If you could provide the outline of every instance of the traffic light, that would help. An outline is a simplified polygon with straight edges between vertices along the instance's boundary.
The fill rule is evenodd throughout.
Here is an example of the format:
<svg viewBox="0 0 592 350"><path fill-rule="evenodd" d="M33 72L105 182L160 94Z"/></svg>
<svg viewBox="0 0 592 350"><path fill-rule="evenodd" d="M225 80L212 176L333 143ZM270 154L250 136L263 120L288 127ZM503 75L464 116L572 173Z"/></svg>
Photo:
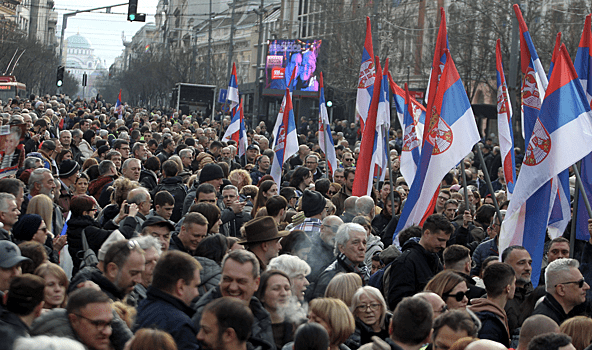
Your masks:
<svg viewBox="0 0 592 350"><path fill-rule="evenodd" d="M328 101L327 100L326 105L328 108L332 107L332 103L333 105L332 101Z"/></svg>
<svg viewBox="0 0 592 350"><path fill-rule="evenodd" d="M132 21L145 22L146 16L145 14L141 14L137 13L138 1L139 0L129 0L128 11L127 19L128 21Z"/></svg>
<svg viewBox="0 0 592 350"><path fill-rule="evenodd" d="M57 71L56 81L56 85L57 87L61 87L63 84L65 67L63 66L58 66Z"/></svg>
<svg viewBox="0 0 592 350"><path fill-rule="evenodd" d="M87 73L84 73L82 79L82 86L85 86L83 87L87 86Z"/></svg>

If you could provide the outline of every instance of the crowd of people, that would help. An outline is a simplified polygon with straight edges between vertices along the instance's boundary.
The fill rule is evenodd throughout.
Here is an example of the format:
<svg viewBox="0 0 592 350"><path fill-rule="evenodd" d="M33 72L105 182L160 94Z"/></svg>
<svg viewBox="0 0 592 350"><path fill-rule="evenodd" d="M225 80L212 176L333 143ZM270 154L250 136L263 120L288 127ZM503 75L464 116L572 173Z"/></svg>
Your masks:
<svg viewBox="0 0 592 350"><path fill-rule="evenodd" d="M337 119L331 124L339 168L328 174L325 156L319 149L317 123L302 117L298 126L299 152L283 164L281 184L269 175L274 157L273 140L264 121L247 131L248 147L240 157L236 141L220 141L230 117L217 114L213 119L176 112L126 107L123 115L99 98L88 102L61 96L34 96L12 99L3 104L2 125L8 126L1 149L0 210L0 349L182 350L241 350L474 349L592 349L592 322L587 280L592 253L592 242L578 241L574 249L566 237L547 238L544 266L538 281L531 281L532 260L526 248L514 245L499 253L498 238L507 202L499 149L494 139L483 139L483 163L470 154L464 160L466 170L452 169L442 180L435 209L422 226L411 226L393 236L410 188L398 169L403 138L400 131L390 130L392 172L366 196L351 195L360 143L357 123ZM484 168L492 175L493 194L488 190L483 177ZM494 199L502 210L496 212Z"/></svg>

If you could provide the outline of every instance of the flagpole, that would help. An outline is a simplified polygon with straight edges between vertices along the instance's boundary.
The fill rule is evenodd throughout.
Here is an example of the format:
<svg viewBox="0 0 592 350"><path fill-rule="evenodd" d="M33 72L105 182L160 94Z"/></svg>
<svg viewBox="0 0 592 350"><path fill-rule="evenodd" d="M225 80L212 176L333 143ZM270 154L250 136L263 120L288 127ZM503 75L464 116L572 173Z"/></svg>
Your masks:
<svg viewBox="0 0 592 350"><path fill-rule="evenodd" d="M576 162L576 164L573 164L574 170L574 172L576 176L576 180L577 188L581 194L589 216L590 217L592 218L592 209L586 192L583 186L578 167ZM574 230L572 228L572 236L570 239L570 245L572 238L574 241L574 246L575 244L575 236L573 233ZM573 218L577 217L577 213L575 212L574 211ZM579 198L575 196L576 204ZM573 226L573 221L572 224Z"/></svg>
<svg viewBox="0 0 592 350"><path fill-rule="evenodd" d="M580 189L579 186L575 186L574 198L575 198L573 206L572 221L570 231L571 231L570 238L570 255L573 259L573 255L575 251L576 228L577 226L577 218L579 198L579 193ZM576 173L579 171L575 170L574 172Z"/></svg>
<svg viewBox="0 0 592 350"><path fill-rule="evenodd" d="M499 205L495 196L495 193L493 189L488 171L486 166L485 165L484 160L481 149L481 144L478 144L478 155L480 160L480 164L483 165L483 171L484 175L488 188L493 200L494 206L496 211L499 224L501 225L502 221L501 211L500 210Z"/></svg>
<svg viewBox="0 0 592 350"><path fill-rule="evenodd" d="M393 210L395 206L394 205L394 195L395 183L392 178L393 176L391 164L390 149L390 142L387 142L386 146L387 150L387 164L389 175L390 187L389 199L391 203L391 219L394 215L394 214ZM384 134L385 129L385 125L382 125L383 132ZM385 206L384 210L386 210L386 203Z"/></svg>
<svg viewBox="0 0 592 350"><path fill-rule="evenodd" d="M468 199L468 189L467 185L465 169L464 158L461 161L461 168L463 185L464 191L465 211L468 210L470 211L470 205ZM463 214L465 213L460 213Z"/></svg>

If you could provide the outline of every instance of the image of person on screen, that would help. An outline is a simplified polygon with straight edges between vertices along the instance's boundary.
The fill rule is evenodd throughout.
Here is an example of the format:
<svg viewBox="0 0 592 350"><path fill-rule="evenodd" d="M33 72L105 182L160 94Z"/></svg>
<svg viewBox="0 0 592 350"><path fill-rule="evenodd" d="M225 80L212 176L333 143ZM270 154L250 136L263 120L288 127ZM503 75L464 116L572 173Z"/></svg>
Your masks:
<svg viewBox="0 0 592 350"><path fill-rule="evenodd" d="M284 78L285 86L288 86L293 70L296 69L300 70L300 66L302 63L303 59L303 55L299 52L293 52L287 65L285 70L285 74ZM292 92L296 86L296 83L297 79L295 78L291 85L289 87ZM295 74L298 74L298 70L297 73Z"/></svg>
<svg viewBox="0 0 592 350"><path fill-rule="evenodd" d="M0 165L0 169L4 169L16 166L18 166L20 161L23 154L22 149L18 147L21 136L22 131L19 126L12 126L10 129L10 134L6 135L3 147L0 151L2 158Z"/></svg>
<svg viewBox="0 0 592 350"><path fill-rule="evenodd" d="M302 54L302 62L299 68L297 81L296 84L296 89L303 91L318 91L319 83L314 73L316 69L316 63L317 55L312 51L307 51Z"/></svg>

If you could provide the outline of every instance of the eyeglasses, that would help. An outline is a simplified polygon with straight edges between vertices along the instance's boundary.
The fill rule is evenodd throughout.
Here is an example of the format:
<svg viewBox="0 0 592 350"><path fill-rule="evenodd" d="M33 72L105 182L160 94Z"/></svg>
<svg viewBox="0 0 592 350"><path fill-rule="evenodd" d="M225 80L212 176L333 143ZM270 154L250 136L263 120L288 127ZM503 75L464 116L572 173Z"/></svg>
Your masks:
<svg viewBox="0 0 592 350"><path fill-rule="evenodd" d="M468 291L464 292L460 291L455 294L450 294L450 292L448 292L443 294L443 298L445 299L449 297L453 297L457 300L455 301L461 302L464 298L466 295L468 299Z"/></svg>
<svg viewBox="0 0 592 350"><path fill-rule="evenodd" d="M441 314L446 312L447 310L448 312L448 305L446 304L444 304L440 310L433 311L436 313L440 313Z"/></svg>
<svg viewBox="0 0 592 350"><path fill-rule="evenodd" d="M86 320L94 326L97 330L102 331L106 329L107 327L111 328L112 326L113 320L108 321L100 320L93 320L86 317L80 314L74 314L78 317L82 318Z"/></svg>
<svg viewBox="0 0 592 350"><path fill-rule="evenodd" d="M360 312L363 312L369 309L373 311L376 311L380 309L381 305L382 304L376 303L372 303L370 304L363 304L356 307L356 310Z"/></svg>
<svg viewBox="0 0 592 350"><path fill-rule="evenodd" d="M560 284L578 284L578 288L583 288L583 287L585 283L585 279L583 277L582 279L578 281L574 281L559 283L555 285L555 287Z"/></svg>
<svg viewBox="0 0 592 350"><path fill-rule="evenodd" d="M344 161L354 161L354 159L352 158L346 158L348 159L344 159Z"/></svg>
<svg viewBox="0 0 592 350"><path fill-rule="evenodd" d="M334 195L338 193L337 191L329 191L327 192L331 195Z"/></svg>

